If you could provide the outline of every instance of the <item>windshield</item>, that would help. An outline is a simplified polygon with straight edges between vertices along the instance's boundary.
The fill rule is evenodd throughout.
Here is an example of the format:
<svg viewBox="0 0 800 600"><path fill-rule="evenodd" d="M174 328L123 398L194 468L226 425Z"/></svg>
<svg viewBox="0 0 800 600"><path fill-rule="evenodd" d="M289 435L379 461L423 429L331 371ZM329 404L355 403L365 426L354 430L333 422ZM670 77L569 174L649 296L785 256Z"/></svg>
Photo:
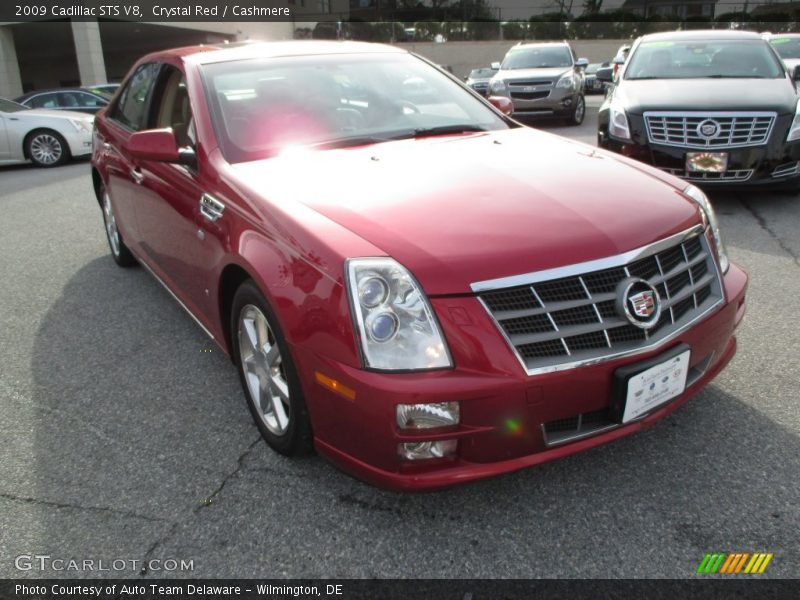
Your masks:
<svg viewBox="0 0 800 600"><path fill-rule="evenodd" d="M800 37L779 37L770 39L770 42L781 57L791 59L800 58Z"/></svg>
<svg viewBox="0 0 800 600"><path fill-rule="evenodd" d="M459 84L418 58L405 54L339 55L266 59L253 59L211 64L202 67L205 86L212 108L212 117L222 150L229 162L235 163L269 157L289 147L314 145L328 147L374 143L414 136L507 128L506 122L491 109Z"/></svg>
<svg viewBox="0 0 800 600"><path fill-rule="evenodd" d="M481 68L479 69L474 69L470 72L469 76L471 79L490 78L498 71L491 68Z"/></svg>
<svg viewBox="0 0 800 600"><path fill-rule="evenodd" d="M573 65L572 55L569 49L564 46L536 46L534 47L526 47L514 48L509 51L504 60L501 67L504 70L540 68L569 67Z"/></svg>
<svg viewBox="0 0 800 600"><path fill-rule="evenodd" d="M27 107L12 101L6 99L0 98L0 112L11 113L26 110L31 110Z"/></svg>
<svg viewBox="0 0 800 600"><path fill-rule="evenodd" d="M764 40L717 40L713 41L654 41L641 43L631 57L625 73L625 79L738 78L779 78L784 76L783 68Z"/></svg>

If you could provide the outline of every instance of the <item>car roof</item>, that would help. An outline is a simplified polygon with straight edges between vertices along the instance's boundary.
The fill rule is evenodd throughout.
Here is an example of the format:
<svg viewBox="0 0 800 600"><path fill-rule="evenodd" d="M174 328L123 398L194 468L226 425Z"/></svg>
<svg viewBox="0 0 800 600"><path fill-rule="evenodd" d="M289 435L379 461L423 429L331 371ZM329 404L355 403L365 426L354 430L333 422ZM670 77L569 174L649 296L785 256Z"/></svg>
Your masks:
<svg viewBox="0 0 800 600"><path fill-rule="evenodd" d="M408 54L405 50L387 45L362 42L338 41L294 40L290 41L262 42L239 42L224 44L201 45L177 48L152 53L142 58L140 62L161 61L168 58L177 59L196 64L206 64L246 59L290 57L337 54L358 54L381 53Z"/></svg>
<svg viewBox="0 0 800 600"><path fill-rule="evenodd" d="M532 47L547 46L569 46L569 43L565 40L561 41L535 42L521 42L511 47L511 49Z"/></svg>
<svg viewBox="0 0 800 600"><path fill-rule="evenodd" d="M760 33L748 31L720 30L693 30L691 31L677 31L657 33L645 35L640 38L642 42L647 41L666 41L721 40L763 40Z"/></svg>
<svg viewBox="0 0 800 600"><path fill-rule="evenodd" d="M23 100L40 94L62 92L85 92L93 95L97 95L91 87L84 87L81 86L77 87L54 88L30 91L17 97L18 100Z"/></svg>

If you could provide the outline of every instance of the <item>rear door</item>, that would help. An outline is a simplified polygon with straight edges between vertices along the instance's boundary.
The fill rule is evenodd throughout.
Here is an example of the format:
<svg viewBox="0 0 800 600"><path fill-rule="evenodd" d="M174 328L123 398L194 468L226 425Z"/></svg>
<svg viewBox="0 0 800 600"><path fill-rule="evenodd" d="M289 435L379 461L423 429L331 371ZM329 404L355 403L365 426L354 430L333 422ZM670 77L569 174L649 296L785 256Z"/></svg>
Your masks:
<svg viewBox="0 0 800 600"><path fill-rule="evenodd" d="M127 245L135 250L140 249L141 240L136 223L135 206L139 200L142 175L139 165L126 152L127 141L132 134L147 127L150 119L151 94L161 68L158 63L147 63L139 66L128 80L106 118L98 123L99 141L102 145L101 153L103 162L106 166L108 188L116 214L117 225Z"/></svg>

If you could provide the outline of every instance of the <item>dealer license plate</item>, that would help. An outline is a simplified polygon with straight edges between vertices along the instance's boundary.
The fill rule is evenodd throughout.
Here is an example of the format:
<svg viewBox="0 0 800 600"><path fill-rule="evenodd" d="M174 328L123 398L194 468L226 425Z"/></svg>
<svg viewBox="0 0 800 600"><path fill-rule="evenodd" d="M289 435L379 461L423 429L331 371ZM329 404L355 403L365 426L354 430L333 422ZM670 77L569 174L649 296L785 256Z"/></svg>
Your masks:
<svg viewBox="0 0 800 600"><path fill-rule="evenodd" d="M724 152L687 152L685 159L685 168L686 172L724 173L727 169L728 161L728 153Z"/></svg>
<svg viewBox="0 0 800 600"><path fill-rule="evenodd" d="M682 393L686 385L691 350L687 350L628 379L625 407L622 419L623 423L628 422L650 411Z"/></svg>

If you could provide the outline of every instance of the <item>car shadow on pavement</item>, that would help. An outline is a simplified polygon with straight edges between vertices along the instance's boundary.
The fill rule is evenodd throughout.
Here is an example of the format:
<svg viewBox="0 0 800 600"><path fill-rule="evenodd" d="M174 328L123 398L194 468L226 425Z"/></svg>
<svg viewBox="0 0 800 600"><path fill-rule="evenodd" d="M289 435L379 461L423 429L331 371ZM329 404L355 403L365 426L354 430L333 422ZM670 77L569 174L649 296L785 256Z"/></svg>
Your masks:
<svg viewBox="0 0 800 600"><path fill-rule="evenodd" d="M796 435L757 409L757 398L739 398L713 385L653 428L594 450L509 475L440 492L414 495L385 492L350 478L318 458L290 460L271 452L260 440L247 412L234 367L143 269L118 269L108 256L90 261L72 277L37 327L30 368L33 376L32 402L19 398L14 446L29 453L29 470L4 485L19 492L13 519L29 524L24 530L8 529L7 551L107 559L193 558L195 571L169 576L376 577L690 576L704 552L756 548L776 553L775 574L798 564L796 540L798 489L793 483L800 443ZM46 572L50 575L81 576L98 573Z"/></svg>

